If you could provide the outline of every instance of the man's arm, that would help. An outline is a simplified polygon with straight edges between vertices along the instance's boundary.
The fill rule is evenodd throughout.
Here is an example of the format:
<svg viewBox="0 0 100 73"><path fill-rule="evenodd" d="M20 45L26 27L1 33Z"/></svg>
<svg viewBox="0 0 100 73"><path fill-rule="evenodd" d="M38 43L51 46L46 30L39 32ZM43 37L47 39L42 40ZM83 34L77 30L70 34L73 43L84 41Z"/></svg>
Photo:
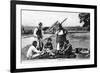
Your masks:
<svg viewBox="0 0 100 73"><path fill-rule="evenodd" d="M38 29L36 27L34 30L34 36L37 37L37 34L36 33Z"/></svg>
<svg viewBox="0 0 100 73"><path fill-rule="evenodd" d="M44 35L44 31L42 29L42 38Z"/></svg>
<svg viewBox="0 0 100 73"><path fill-rule="evenodd" d="M34 47L32 50L37 53L41 52L38 50L36 50L38 49Z"/></svg>

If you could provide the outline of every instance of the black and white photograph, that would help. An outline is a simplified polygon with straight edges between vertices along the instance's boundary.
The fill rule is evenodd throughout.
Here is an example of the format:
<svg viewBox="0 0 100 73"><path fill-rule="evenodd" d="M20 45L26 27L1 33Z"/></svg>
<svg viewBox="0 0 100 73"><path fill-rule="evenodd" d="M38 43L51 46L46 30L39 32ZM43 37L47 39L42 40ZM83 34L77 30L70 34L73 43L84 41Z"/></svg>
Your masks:
<svg viewBox="0 0 100 73"><path fill-rule="evenodd" d="M58 6L53 6L55 5L51 3L50 7L49 4L45 5L41 4L43 3L33 3L33 5L22 5L20 4L16 5L16 69L33 68L43 68L48 67L73 66L81 66L86 67L83 65L94 65L95 61L95 49L96 51L95 44L95 30L96 22L95 20L96 16L94 8L91 6L87 8L83 6L83 7L78 8L78 6L74 7L70 7L70 4L67 8L67 3L65 7L61 6L60 7L58 3Z"/></svg>
<svg viewBox="0 0 100 73"><path fill-rule="evenodd" d="M65 59L89 59L90 57L90 13L71 12L67 12L51 11L40 11L42 10L37 11L33 10L22 10L22 16L21 33L21 42L21 57L22 61L27 60L33 60L33 62L36 58L37 60L40 59L59 59L59 58L63 59L67 58Z"/></svg>

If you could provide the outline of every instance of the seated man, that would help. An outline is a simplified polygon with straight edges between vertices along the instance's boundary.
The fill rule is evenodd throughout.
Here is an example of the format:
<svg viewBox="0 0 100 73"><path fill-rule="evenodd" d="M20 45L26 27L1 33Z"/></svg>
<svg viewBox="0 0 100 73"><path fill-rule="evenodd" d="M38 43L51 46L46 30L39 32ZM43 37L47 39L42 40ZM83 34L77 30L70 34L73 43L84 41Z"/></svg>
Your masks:
<svg viewBox="0 0 100 73"><path fill-rule="evenodd" d="M65 56L70 58L70 57L74 58L75 56L75 55L72 51L72 46L69 42L69 40L66 40L64 43L63 47L60 51L59 53L62 55L66 55Z"/></svg>
<svg viewBox="0 0 100 73"><path fill-rule="evenodd" d="M49 53L49 55L56 55L52 52L53 48L52 43L51 44L52 39L50 38L48 38L43 50L46 52L44 53Z"/></svg>
<svg viewBox="0 0 100 73"><path fill-rule="evenodd" d="M31 59L41 55L41 51L37 50L36 46L37 48L37 41L33 41L32 45L30 46L27 52L27 59Z"/></svg>
<svg viewBox="0 0 100 73"><path fill-rule="evenodd" d="M69 40L66 40L64 43L63 48L61 50L62 53L65 54L71 54L72 52L72 46L69 42Z"/></svg>

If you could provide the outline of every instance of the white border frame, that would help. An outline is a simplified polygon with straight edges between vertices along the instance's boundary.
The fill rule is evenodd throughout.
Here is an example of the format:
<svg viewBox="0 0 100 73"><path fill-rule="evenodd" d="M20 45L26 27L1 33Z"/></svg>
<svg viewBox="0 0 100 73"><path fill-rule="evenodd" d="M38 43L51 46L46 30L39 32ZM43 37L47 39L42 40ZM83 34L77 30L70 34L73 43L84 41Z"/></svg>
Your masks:
<svg viewBox="0 0 100 73"><path fill-rule="evenodd" d="M34 68L47 67L63 66L67 66L80 65L94 64L94 35L93 37L94 33L94 9L77 8L65 7L58 7L44 6L27 5L18 5L17 3L16 8L16 69L30 68ZM74 60L67 59L67 61L66 63L66 59L62 60L48 60L44 62L44 60L42 61L37 60L39 61L33 61L29 62L31 61L26 61L22 63L21 62L21 57L20 59L21 55L21 46L20 48L21 44L21 40L20 42L21 36L21 30L20 30L21 28L20 19L21 21L20 16L20 11L21 9L25 9L38 10L48 10L61 11L65 11L80 12L86 12L90 13L90 24L91 22L90 29L91 29L90 32L90 59L84 59L86 60L81 59L83 60L77 59L72 59Z"/></svg>

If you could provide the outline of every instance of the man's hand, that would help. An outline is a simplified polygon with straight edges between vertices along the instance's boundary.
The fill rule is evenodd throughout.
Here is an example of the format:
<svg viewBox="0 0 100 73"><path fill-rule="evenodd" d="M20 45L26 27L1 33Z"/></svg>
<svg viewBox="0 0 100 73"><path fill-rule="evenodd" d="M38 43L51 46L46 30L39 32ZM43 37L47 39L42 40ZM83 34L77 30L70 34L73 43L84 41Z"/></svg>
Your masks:
<svg viewBox="0 0 100 73"><path fill-rule="evenodd" d="M42 55L46 52L44 50L40 52L40 55Z"/></svg>

